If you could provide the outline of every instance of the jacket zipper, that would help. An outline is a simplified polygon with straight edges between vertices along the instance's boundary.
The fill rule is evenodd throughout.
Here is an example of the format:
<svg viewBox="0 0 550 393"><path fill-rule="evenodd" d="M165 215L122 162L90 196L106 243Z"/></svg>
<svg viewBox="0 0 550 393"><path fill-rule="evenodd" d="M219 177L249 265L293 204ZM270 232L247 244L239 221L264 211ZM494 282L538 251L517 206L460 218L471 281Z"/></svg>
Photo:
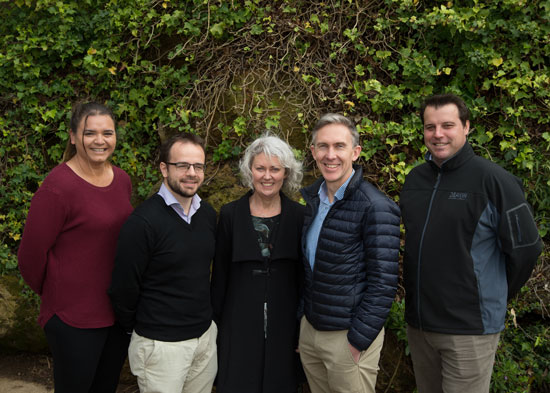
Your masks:
<svg viewBox="0 0 550 393"><path fill-rule="evenodd" d="M421 268L422 253L424 238L430 216L433 203L438 187L440 183L441 175L441 170L439 170L436 181L434 185L427 213L426 218L422 232L419 248L417 268L417 286L416 290L417 294L417 309L419 325L419 329L422 330L423 327L421 313L420 290L420 284L421 278L420 274Z"/></svg>
<svg viewBox="0 0 550 393"><path fill-rule="evenodd" d="M313 209L312 203L306 201L312 208L311 222L309 223L308 230L306 230L304 236L307 237L307 233L311 226L316 214L313 213L318 212L321 204L320 197L317 205L317 209ZM319 233L319 238L325 225L326 221L329 217L333 211L334 205L340 201L336 201L329 209L322 224ZM314 260L313 267L308 263L309 267L311 270L311 282L313 286L315 270L316 270L316 264ZM315 255L317 255L319 247L319 240L316 247ZM312 297L311 307L312 305L312 313L313 311L313 306L314 302ZM304 306L304 313L305 311L305 304ZM311 201L314 199L312 197ZM311 291L313 292L313 287ZM306 251L307 254L307 248Z"/></svg>
<svg viewBox="0 0 550 393"><path fill-rule="evenodd" d="M328 218L332 215L334 210L333 209L336 204L342 200L338 200L331 205L328 212L324 219L319 232L319 238L320 236L322 231ZM312 270L312 280L316 264L314 262ZM315 255L317 255L318 250L319 246L319 240L317 243ZM320 199L317 208L317 215L319 210L320 206ZM312 214L312 222L314 218ZM306 232L306 237L307 235L307 230ZM311 223L308 229L309 230Z"/></svg>

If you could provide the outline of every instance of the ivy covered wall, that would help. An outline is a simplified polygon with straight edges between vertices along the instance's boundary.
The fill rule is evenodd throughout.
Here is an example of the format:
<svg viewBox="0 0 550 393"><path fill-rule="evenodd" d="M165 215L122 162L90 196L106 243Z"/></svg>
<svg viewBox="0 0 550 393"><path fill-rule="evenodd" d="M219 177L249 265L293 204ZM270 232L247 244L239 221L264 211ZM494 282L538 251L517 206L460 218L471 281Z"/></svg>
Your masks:
<svg viewBox="0 0 550 393"><path fill-rule="evenodd" d="M117 115L120 137L113 161L133 177L135 204L151 193L159 177L153 162L160 140L175 131L195 131L207 139L211 175L222 164L234 162L251 139L268 129L288 139L304 162L313 169L308 149L308 131L322 112L342 112L358 122L363 147L362 158L369 179L397 201L405 175L422 160L424 149L417 110L424 97L441 92L453 92L463 97L473 112L471 142L478 153L504 166L522 179L542 236L548 242L550 227L550 0L470 0L448 1L399 0L329 0L322 2L291 0L77 0L0 0L0 249L0 274L16 274L16 253L31 197L47 173L59 162L68 136L67 126L72 103L92 98L109 104ZM538 383L532 371L522 368L523 385ZM542 277L549 277L545 254L539 267ZM548 330L536 334L548 343ZM538 303L545 317L545 301ZM537 282L527 292L534 294Z"/></svg>

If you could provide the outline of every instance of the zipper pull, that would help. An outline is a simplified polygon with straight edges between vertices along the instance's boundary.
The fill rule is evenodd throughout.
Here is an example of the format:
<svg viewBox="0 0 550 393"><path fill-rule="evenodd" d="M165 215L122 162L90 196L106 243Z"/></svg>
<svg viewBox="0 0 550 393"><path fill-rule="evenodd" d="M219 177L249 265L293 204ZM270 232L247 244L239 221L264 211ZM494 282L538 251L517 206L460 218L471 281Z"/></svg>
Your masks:
<svg viewBox="0 0 550 393"><path fill-rule="evenodd" d="M264 338L267 339L267 302L264 302Z"/></svg>

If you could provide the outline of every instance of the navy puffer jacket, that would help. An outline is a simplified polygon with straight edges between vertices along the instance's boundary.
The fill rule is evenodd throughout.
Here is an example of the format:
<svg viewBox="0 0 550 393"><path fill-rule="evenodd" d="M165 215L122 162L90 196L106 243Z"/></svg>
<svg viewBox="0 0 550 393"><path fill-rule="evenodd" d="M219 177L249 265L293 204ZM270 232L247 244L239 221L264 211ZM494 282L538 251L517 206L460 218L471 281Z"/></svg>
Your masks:
<svg viewBox="0 0 550 393"><path fill-rule="evenodd" d="M398 259L400 239L400 211L397 205L381 192L362 178L362 169L358 166L354 166L355 172L345 192L343 199L334 203L324 221L320 232L313 272L306 257L306 237L308 229L319 207L318 189L323 182L322 178L309 187L302 189L302 194L307 203L302 239L305 273L304 312L307 319L315 329L323 331L348 330L348 341L359 350L367 349L383 327L395 295L398 279Z"/></svg>

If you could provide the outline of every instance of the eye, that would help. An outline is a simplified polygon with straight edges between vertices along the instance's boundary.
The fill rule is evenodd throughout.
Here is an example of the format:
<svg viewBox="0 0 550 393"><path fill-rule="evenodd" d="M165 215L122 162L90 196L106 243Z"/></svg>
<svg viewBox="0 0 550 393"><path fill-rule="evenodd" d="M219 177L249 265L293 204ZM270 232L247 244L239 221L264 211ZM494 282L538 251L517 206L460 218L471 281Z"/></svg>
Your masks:
<svg viewBox="0 0 550 393"><path fill-rule="evenodd" d="M179 162L181 163L176 163L176 168L182 170L188 170L190 168L190 164L185 162Z"/></svg>
<svg viewBox="0 0 550 393"><path fill-rule="evenodd" d="M271 171L276 173L281 171L282 168L278 167L273 167L272 166Z"/></svg>

